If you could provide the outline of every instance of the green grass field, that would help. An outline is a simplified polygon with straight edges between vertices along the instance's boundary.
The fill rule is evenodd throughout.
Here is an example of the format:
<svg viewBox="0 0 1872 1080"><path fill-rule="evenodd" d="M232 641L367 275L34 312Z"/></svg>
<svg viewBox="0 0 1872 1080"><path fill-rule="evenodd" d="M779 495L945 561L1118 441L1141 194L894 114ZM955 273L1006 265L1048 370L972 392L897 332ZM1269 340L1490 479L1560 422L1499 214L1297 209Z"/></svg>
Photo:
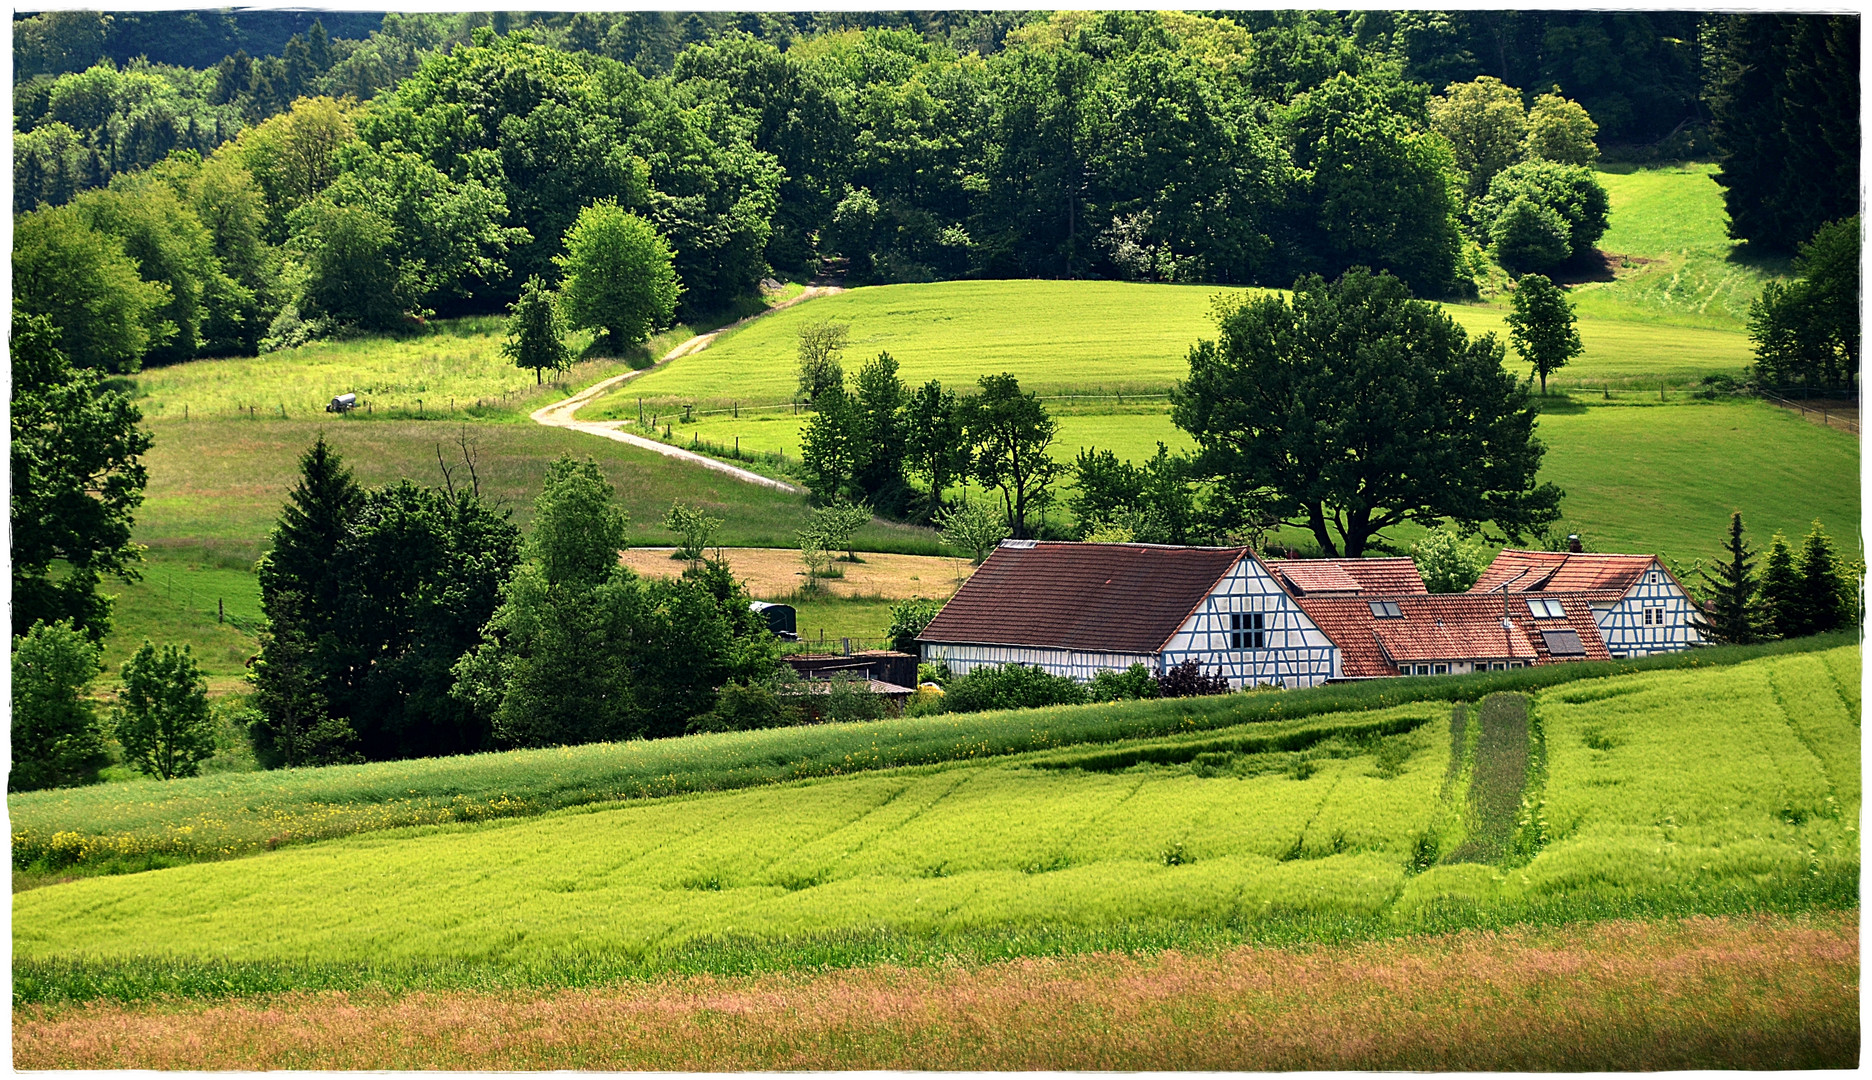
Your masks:
<svg viewBox="0 0 1872 1080"><path fill-rule="evenodd" d="M1216 335L1210 313L1214 297L1243 291L1207 286L1017 280L944 282L859 288L783 311L717 338L708 348L632 381L581 412L588 419L638 419L640 408L665 420L684 404L706 413L733 408L776 411L796 394L796 331L807 322L830 318L851 326L845 364L852 371L879 352L890 352L910 386L935 378L952 388L969 389L981 374L1008 372L1018 377L1023 388L1046 396L1163 393L1187 374L1187 351L1196 340ZM1566 369L1562 382L1621 385L1690 384L1711 373L1736 374L1750 357L1747 338L1735 331L1583 315L1579 327L1587 352ZM1448 312L1472 334L1492 332L1505 343L1505 304L1446 304ZM1506 361L1519 371L1512 351Z"/></svg>
<svg viewBox="0 0 1872 1080"><path fill-rule="evenodd" d="M1715 557L1732 510L1741 510L1759 548L1776 529L1798 539L1818 517L1848 551L1859 551L1859 445L1853 435L1807 423L1791 412L1757 401L1698 400L1678 392L1659 402L1655 393L1626 392L1606 400L1595 390L1545 402L1538 433L1548 449L1540 475L1568 492L1562 507L1569 527L1585 536L1595 550L1653 552L1682 561ZM1052 456L1068 464L1083 448L1109 449L1122 459L1141 461L1153 455L1160 441L1176 452L1193 446L1161 406L1138 406L1121 413L1062 412ZM708 416L677 430L697 436L703 443L759 451L798 456L802 419L788 417ZM1415 532L1398 529L1396 541L1406 544Z"/></svg>
<svg viewBox="0 0 1872 1080"><path fill-rule="evenodd" d="M1282 730L1277 722L1298 722L1327 713L1382 709L1415 702L1478 698L1494 691L1527 691L1621 673L1729 664L1838 646L1839 638L1820 638L1598 664L1574 664L1452 678L1404 678L1266 694L919 718L457 757L144 783L134 795L109 785L15 794L8 799L15 875L120 872L183 861L244 855L277 846L408 825L533 814L589 803L708 791L879 769L950 763L1192 733L1253 723L1260 739ZM1162 752L1185 760L1195 751L1180 743ZM1129 752L1133 761L1158 753L1147 746Z"/></svg>
<svg viewBox="0 0 1872 1080"><path fill-rule="evenodd" d="M407 985L598 980L689 965L816 965L892 943L929 942L917 956L991 940L1008 953L1080 948L1131 927L1136 940L1293 938L1316 940L1626 914L1687 914L1856 905L1858 874L1858 647L1720 665L1649 671L1535 688L1527 733L1534 749L1512 853L1489 862L1444 863L1473 825L1455 778L1472 770L1477 740L1451 738L1449 705L1432 701L1284 723L1319 728L1325 739L1272 743L1240 728L975 762L951 754L947 763L570 811L529 820L431 826L290 848L242 859L53 885L14 897L15 1000L52 1000L123 970L130 980L251 966L316 982L342 969Z"/></svg>
<svg viewBox="0 0 1872 1080"><path fill-rule="evenodd" d="M1767 281L1790 275L1789 260L1749 255L1727 236L1720 189L1713 180L1714 165L1688 164L1598 174L1610 197L1610 226L1599 245L1613 257L1616 281L1582 283L1570 291L1581 317L1613 318L1697 328L1744 331L1749 307ZM1631 266L1620 265L1620 256L1630 256Z"/></svg>

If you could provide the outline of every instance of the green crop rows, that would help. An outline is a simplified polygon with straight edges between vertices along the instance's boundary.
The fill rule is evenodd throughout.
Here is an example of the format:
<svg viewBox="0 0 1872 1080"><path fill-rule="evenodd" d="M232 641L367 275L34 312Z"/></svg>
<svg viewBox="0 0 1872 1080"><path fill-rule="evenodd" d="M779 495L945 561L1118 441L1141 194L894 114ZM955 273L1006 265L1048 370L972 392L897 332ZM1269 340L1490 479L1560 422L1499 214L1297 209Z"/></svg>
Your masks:
<svg viewBox="0 0 1872 1080"><path fill-rule="evenodd" d="M1438 866L1481 820L1462 814L1464 758L1513 741L1515 702L1491 698L1476 741L1453 736L1449 705L1434 701L1281 723L1310 737L1229 744L1233 730L1149 739L1137 763L1090 757L1064 769L1066 749L947 763L554 813L532 820L445 825L360 836L240 860L73 882L15 896L16 1000L144 993L211 983L321 985L339 972L390 983L541 981L562 983L696 967L727 970L962 952L1048 951L1094 943L1339 936L1597 914L1752 910L1855 903L1858 871L1857 694L1844 691L1858 648L1767 656L1732 666L1647 671L1535 688L1529 796L1517 816L1517 853Z"/></svg>
<svg viewBox="0 0 1872 1080"><path fill-rule="evenodd" d="M1140 739L1268 721L1299 720L1329 712L1385 708L1404 703L1529 689L1621 671L1732 663L1768 653L1819 648L1838 637L1737 649L1719 649L1615 663L1564 665L1453 678L1411 678L1265 694L892 720L279 772L222 774L162 783L117 784L10 795L14 869L62 874L116 872L238 856L288 845L390 828L538 814L570 806L759 785L798 779Z"/></svg>

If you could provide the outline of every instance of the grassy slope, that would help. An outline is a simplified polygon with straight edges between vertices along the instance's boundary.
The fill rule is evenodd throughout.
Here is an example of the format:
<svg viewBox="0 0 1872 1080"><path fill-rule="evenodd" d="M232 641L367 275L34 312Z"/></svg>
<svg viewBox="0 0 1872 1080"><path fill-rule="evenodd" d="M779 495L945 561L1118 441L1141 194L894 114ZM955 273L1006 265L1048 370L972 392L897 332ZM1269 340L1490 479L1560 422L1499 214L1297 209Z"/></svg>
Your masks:
<svg viewBox="0 0 1872 1080"><path fill-rule="evenodd" d="M518 972L521 982L654 970L672 958L726 945L810 963L823 954L810 942L881 931L894 940L990 935L1026 925L1080 947L1129 924L1174 937L1206 926L1211 940L1269 935L1318 939L1643 912L1716 912L1855 903L1858 838L1856 647L1707 670L1656 671L1558 686L1537 695L1541 771L1531 789L1539 811L1506 864L1424 865L1455 846L1443 786L1450 755L1446 708L1427 703L1392 710L1418 726L1377 743L1345 743L1299 770L1295 754L1213 753L1124 771L1035 771L994 763L830 779L509 823L450 826L332 842L243 860L48 887L15 896L14 945L32 995L60 956L186 958L271 964L312 973L360 964L376 971Z"/></svg>
<svg viewBox="0 0 1872 1080"><path fill-rule="evenodd" d="M968 388L981 374L1007 372L1017 375L1024 389L1045 395L1165 392L1187 374L1187 352L1193 342L1216 332L1209 313L1213 297L1241 291L1215 287L1017 280L944 282L856 289L779 313L717 339L707 349L633 381L581 413L591 419L637 419L639 405L667 420L674 408L687 404L707 412L740 404L744 418L757 406L777 415L796 392L795 353L797 329L809 321L832 318L852 326L846 364L852 369L883 350L899 362L901 377L913 386L934 378L951 387ZM1693 382L1711 372L1736 373L1749 357L1747 339L1737 332L1607 318L1582 318L1581 333L1587 352L1567 369L1567 380L1619 385ZM1446 310L1473 334L1492 332L1505 342L1505 305L1451 304Z"/></svg>
<svg viewBox="0 0 1872 1080"><path fill-rule="evenodd" d="M1630 267L1619 267L1615 283L1585 283L1571 289L1574 302L1582 317L1608 318L1731 331L1745 329L1749 305L1759 294L1764 282L1789 274L1788 260L1747 256L1727 235L1720 189L1712 179L1713 164L1687 165L1599 174L1611 202L1610 227L1599 246L1614 256L1635 256Z"/></svg>

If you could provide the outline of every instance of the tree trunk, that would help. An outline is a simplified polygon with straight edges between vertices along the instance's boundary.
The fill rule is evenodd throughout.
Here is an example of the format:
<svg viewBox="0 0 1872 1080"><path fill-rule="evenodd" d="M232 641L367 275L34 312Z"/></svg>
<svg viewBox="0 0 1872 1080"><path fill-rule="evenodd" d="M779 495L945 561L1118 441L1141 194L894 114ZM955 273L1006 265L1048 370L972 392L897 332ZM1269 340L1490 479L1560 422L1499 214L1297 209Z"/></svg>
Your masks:
<svg viewBox="0 0 1872 1080"><path fill-rule="evenodd" d="M1308 505L1308 525L1321 547L1322 552L1329 557L1337 556L1338 551L1326 523L1321 503L1315 502Z"/></svg>

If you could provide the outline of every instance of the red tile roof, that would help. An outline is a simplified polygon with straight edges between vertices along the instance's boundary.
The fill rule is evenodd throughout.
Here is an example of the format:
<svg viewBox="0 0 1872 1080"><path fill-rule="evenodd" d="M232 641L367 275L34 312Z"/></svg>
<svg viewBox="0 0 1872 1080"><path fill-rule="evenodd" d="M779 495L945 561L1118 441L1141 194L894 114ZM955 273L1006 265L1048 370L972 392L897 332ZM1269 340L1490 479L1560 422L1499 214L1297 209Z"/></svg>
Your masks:
<svg viewBox="0 0 1872 1080"><path fill-rule="evenodd" d="M1480 593L1502 591L1518 593L1535 592L1601 592L1621 595L1631 589L1656 562L1654 555L1606 554L1532 551L1505 549L1493 561L1470 591Z"/></svg>
<svg viewBox="0 0 1872 1080"><path fill-rule="evenodd" d="M1159 652L1216 583L1248 552L1246 548L1204 548L1149 545L1009 541L997 548L921 633L920 642L977 643L1142 654Z"/></svg>
<svg viewBox="0 0 1872 1080"><path fill-rule="evenodd" d="M1471 593L1393 597L1402 617L1381 619L1372 613L1370 597L1299 597L1295 601L1341 650L1341 676L1349 679L1399 675L1398 663L1517 661L1530 664L1555 662L1542 631L1571 630L1577 634L1584 649L1584 659L1609 659L1585 596L1558 597L1566 613L1566 618L1533 619L1523 598ZM1504 628L1504 617L1514 625Z"/></svg>
<svg viewBox="0 0 1872 1080"><path fill-rule="evenodd" d="M1402 557L1381 558L1285 560L1267 560L1266 564L1293 596L1323 593L1355 593L1382 595L1424 595L1427 590L1413 560Z"/></svg>

